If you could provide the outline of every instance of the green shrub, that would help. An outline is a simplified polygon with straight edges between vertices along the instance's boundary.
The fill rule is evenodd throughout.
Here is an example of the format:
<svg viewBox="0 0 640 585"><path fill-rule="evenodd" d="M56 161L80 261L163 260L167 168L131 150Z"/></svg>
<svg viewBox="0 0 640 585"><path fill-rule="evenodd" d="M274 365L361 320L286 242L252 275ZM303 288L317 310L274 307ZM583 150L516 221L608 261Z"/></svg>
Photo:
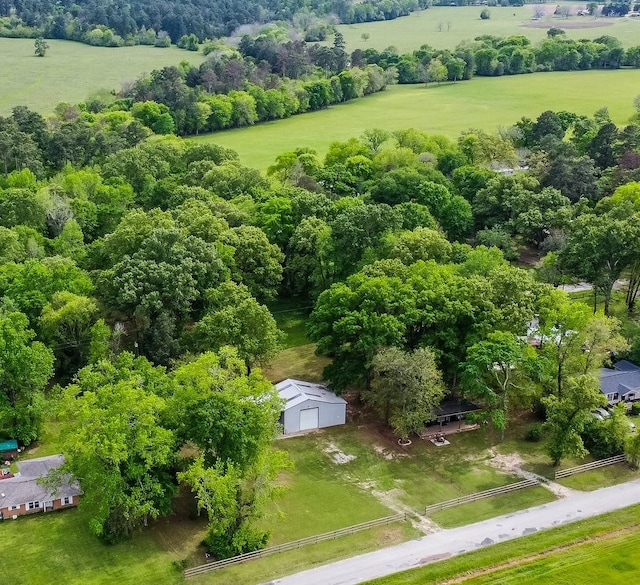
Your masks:
<svg viewBox="0 0 640 585"><path fill-rule="evenodd" d="M543 433L543 423L532 423L527 429L525 435L525 440L532 442L537 442L541 440Z"/></svg>
<svg viewBox="0 0 640 585"><path fill-rule="evenodd" d="M640 415L640 402L634 402L631 407L631 415L636 416Z"/></svg>
<svg viewBox="0 0 640 585"><path fill-rule="evenodd" d="M480 14L480 18L483 20L491 19L490 18L490 13L488 9L483 9Z"/></svg>
<svg viewBox="0 0 640 585"><path fill-rule="evenodd" d="M185 570L187 566L187 560L185 559L181 559L179 560L175 560L172 562L173 566L177 571L181 572Z"/></svg>

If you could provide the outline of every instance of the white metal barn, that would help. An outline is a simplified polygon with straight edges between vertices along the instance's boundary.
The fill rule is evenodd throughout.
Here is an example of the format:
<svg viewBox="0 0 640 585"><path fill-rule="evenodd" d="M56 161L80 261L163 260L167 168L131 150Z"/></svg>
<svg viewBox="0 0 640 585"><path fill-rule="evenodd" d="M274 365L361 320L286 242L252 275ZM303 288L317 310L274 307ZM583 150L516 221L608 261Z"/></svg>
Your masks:
<svg viewBox="0 0 640 585"><path fill-rule="evenodd" d="M292 379L287 379L275 385L279 395L286 403L282 411L281 420L285 434L289 434L337 425L346 424L346 401L333 393L326 386Z"/></svg>

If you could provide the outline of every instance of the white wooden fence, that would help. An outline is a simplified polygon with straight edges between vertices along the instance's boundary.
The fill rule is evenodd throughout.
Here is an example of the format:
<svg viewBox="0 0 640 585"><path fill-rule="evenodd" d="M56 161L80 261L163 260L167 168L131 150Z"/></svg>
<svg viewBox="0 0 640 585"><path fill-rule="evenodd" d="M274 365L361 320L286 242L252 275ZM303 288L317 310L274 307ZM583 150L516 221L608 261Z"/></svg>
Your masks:
<svg viewBox="0 0 640 585"><path fill-rule="evenodd" d="M624 455L618 455L612 457L600 460L574 467L561 470L555 472L555 480L571 476L580 473L619 463L625 462L626 460Z"/></svg>

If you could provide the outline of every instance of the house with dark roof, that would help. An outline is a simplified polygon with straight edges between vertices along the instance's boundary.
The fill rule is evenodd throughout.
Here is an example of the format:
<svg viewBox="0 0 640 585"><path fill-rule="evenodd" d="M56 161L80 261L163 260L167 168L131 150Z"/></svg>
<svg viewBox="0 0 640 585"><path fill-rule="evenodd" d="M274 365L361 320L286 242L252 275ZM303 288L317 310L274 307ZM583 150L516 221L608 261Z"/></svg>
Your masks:
<svg viewBox="0 0 640 585"><path fill-rule="evenodd" d="M614 405L620 402L632 402L640 399L640 366L626 360L622 360L613 365L613 369L604 368L600 369L599 386L601 391L606 397L609 404Z"/></svg>
<svg viewBox="0 0 640 585"><path fill-rule="evenodd" d="M83 493L78 484L70 478L56 489L43 485L39 480L45 477L50 470L60 468L64 462L64 458L61 454L22 461L17 464L19 471L15 474L6 474L0 478L0 519L16 518L23 515L55 510L77 506L79 500Z"/></svg>
<svg viewBox="0 0 640 585"><path fill-rule="evenodd" d="M346 401L329 390L325 385L312 383L293 379L287 379L275 385L275 386L284 404L280 420L285 435L295 433L332 426L346 424Z"/></svg>

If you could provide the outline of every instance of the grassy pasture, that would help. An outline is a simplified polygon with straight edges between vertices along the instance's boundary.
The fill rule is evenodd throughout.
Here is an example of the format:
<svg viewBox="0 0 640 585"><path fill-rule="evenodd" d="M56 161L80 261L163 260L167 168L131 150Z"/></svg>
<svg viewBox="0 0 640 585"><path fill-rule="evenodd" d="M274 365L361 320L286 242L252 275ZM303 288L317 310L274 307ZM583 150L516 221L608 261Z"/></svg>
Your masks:
<svg viewBox="0 0 640 585"><path fill-rule="evenodd" d="M46 40L50 46L44 59L34 56L34 39L18 39L0 38L0 115L7 114L15 105L24 105L43 114L51 113L56 105L61 102L78 103L86 99L91 93L101 89L119 90L122 82L135 79L142 74L169 65L175 65L184 60L199 65L204 59L202 53L181 50L174 47L163 49L147 46L120 47L116 48L94 47L84 44L59 40Z"/></svg>
<svg viewBox="0 0 640 585"><path fill-rule="evenodd" d="M425 44L437 49L453 49L462 41L471 40L480 35L489 34L498 36L523 35L535 43L547 38L546 31L552 27L562 28L569 39L594 39L603 35L615 36L626 47L638 45L640 37L640 19L626 18L600 18L571 16L567 19L552 16L557 3L550 3L542 6L547 14L539 21L532 21L534 7L530 4L520 7L488 7L491 19L485 20L480 19L480 12L484 7L475 6L453 7L435 7L393 20L338 26L338 30L344 35L348 51L370 48L382 50L390 46L396 47L400 53L410 52ZM574 15L578 5L570 2ZM362 34L370 35L366 42L362 38ZM330 38L324 44L331 44L334 38Z"/></svg>
<svg viewBox="0 0 640 585"><path fill-rule="evenodd" d="M559 72L491 78L477 78L464 82L425 86L421 85L390 86L386 91L324 110L249 127L193 137L195 141L217 143L239 152L243 164L264 170L273 162L277 154L302 146L312 147L324 156L331 142L358 136L366 129L376 127L392 130L411 127L435 134L443 134L455 139L464 130L475 127L494 132L498 127L512 125L523 116L536 117L546 109L566 110L591 116L600 107L607 106L615 124L625 124L633 113L633 99L640 91L640 70Z"/></svg>
<svg viewBox="0 0 640 585"><path fill-rule="evenodd" d="M534 560L482 576L462 581L470 585L486 585L493 584L508 585L512 584L525 585L555 585L569 583L577 585L591 583L606 583L610 585L626 584L637 581L640 576L640 557L631 553L640 543L640 531L631 533L594 542L589 542L577 547L547 555L540 559Z"/></svg>
<svg viewBox="0 0 640 585"><path fill-rule="evenodd" d="M640 575L640 562L633 552L640 541L640 505L625 509L500 544L427 566L368 582L368 585L430 585L438 583L461 583L477 585L488 583L506 585L515 584L584 585L592 583L605 583L613 585L637 582Z"/></svg>

